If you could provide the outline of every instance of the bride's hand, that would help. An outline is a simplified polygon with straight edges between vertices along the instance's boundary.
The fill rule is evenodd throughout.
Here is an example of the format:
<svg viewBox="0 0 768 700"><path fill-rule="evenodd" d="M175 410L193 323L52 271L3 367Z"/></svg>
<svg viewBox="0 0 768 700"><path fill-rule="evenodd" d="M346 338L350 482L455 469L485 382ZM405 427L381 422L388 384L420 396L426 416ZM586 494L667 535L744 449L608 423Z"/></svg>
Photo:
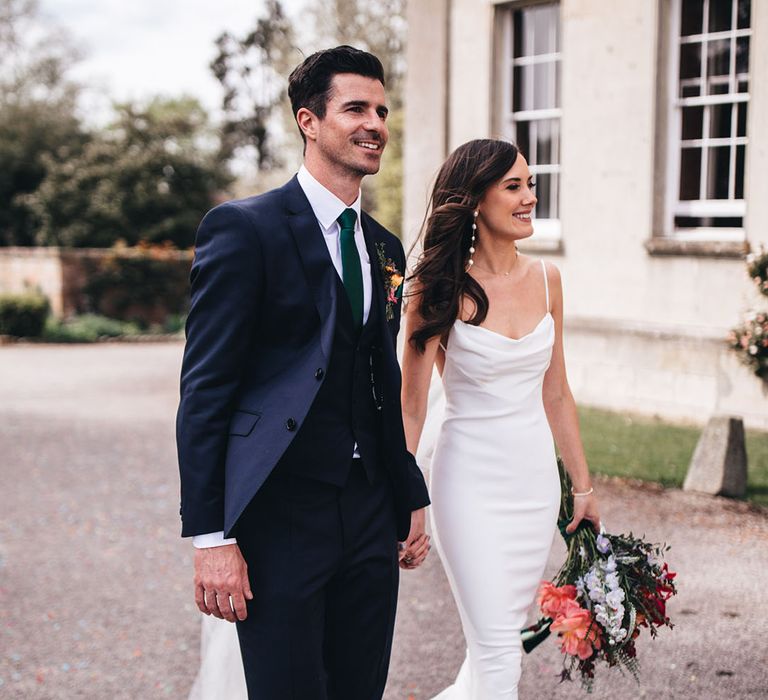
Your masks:
<svg viewBox="0 0 768 700"><path fill-rule="evenodd" d="M600 518L598 508L597 500L593 493L587 496L574 496L574 517L566 528L567 534L572 534L577 528L582 520L589 520L592 524L593 529L597 532L600 532Z"/></svg>
<svg viewBox="0 0 768 700"><path fill-rule="evenodd" d="M423 508L412 512L410 532L406 541L400 544L399 561L400 568L405 569L413 569L419 566L426 558L431 547L430 542L430 538L425 531L425 509Z"/></svg>

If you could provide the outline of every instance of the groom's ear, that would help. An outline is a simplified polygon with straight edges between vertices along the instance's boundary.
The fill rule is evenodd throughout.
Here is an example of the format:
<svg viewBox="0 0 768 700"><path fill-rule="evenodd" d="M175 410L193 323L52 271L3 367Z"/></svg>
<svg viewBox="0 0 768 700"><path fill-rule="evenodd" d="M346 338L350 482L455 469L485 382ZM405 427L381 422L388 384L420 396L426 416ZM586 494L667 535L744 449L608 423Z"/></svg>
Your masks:
<svg viewBox="0 0 768 700"><path fill-rule="evenodd" d="M296 120L299 128L307 140L311 140L313 141L317 139L318 125L319 119L315 114L305 107L301 107L296 114Z"/></svg>

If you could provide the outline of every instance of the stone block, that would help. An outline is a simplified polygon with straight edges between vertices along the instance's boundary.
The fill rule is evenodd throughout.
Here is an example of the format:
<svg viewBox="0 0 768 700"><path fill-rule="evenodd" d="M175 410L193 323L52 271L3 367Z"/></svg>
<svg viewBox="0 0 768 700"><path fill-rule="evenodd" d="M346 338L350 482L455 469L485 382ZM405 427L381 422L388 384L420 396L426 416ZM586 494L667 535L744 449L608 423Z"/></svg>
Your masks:
<svg viewBox="0 0 768 700"><path fill-rule="evenodd" d="M683 486L684 490L701 492L716 495L742 498L746 495L747 467L744 426L741 418L730 416L715 416L709 420L696 446Z"/></svg>

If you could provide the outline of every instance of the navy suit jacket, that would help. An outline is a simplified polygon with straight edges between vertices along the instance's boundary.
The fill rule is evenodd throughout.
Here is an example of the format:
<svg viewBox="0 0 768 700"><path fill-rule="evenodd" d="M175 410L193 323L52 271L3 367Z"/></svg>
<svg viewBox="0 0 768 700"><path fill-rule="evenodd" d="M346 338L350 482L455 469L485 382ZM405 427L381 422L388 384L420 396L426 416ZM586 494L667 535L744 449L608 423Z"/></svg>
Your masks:
<svg viewBox="0 0 768 700"><path fill-rule="evenodd" d="M181 375L181 397L177 418L177 443L181 483L182 537L224 530L226 536L236 535L237 520L282 456L302 424L321 385L330 358L338 303L336 273L311 206L295 176L285 186L255 197L227 202L208 212L198 229L191 275L191 305L186 327L187 337ZM373 373L381 423L381 461L386 465L393 486L399 539L407 537L411 511L429 505L426 484L413 456L406 450L400 405L401 376L395 350L400 321L400 301L393 308L393 319L386 320L384 283L376 248L383 244L386 256L394 261L399 271L405 270L405 257L400 241L364 212L360 220L372 266L372 304L379 304L380 339L374 353Z"/></svg>

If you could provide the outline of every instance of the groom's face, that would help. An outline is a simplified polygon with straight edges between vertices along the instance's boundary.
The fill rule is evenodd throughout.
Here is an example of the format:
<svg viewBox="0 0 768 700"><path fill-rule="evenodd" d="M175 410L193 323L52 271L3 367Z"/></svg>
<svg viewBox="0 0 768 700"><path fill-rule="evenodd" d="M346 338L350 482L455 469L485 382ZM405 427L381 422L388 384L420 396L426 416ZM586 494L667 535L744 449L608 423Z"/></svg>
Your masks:
<svg viewBox="0 0 768 700"><path fill-rule="evenodd" d="M388 112L383 84L378 80L355 74L342 73L334 76L324 119L314 118L314 145L322 159L337 167L359 176L378 173L382 154L388 139L386 120Z"/></svg>

